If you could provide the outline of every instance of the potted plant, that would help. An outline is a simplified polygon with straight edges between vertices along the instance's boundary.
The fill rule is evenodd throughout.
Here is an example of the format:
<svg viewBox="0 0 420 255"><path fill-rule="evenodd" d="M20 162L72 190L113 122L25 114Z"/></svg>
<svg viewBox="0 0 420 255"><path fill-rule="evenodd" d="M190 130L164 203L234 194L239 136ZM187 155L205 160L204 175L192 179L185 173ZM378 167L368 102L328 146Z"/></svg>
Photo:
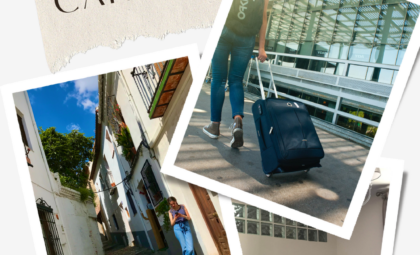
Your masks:
<svg viewBox="0 0 420 255"><path fill-rule="evenodd" d="M133 143L130 132L127 126L124 124L125 125L121 127L121 132L120 134L116 134L116 139L118 146L122 146L122 153L125 159L129 162L131 162L134 158L136 154L136 150Z"/></svg>

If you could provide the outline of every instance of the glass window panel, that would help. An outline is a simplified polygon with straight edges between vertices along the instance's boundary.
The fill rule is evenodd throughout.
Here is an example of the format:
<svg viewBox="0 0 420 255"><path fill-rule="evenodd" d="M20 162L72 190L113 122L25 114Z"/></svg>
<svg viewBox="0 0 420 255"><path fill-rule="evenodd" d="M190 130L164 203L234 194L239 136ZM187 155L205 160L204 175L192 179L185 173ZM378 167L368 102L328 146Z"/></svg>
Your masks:
<svg viewBox="0 0 420 255"><path fill-rule="evenodd" d="M348 59L351 60L364 62L368 62L370 58L371 48L372 50L372 44L351 44L350 46Z"/></svg>
<svg viewBox="0 0 420 255"><path fill-rule="evenodd" d="M294 67L301 69L306 69L304 70L308 69L309 64L310 60L308 59L296 58L296 66Z"/></svg>
<svg viewBox="0 0 420 255"><path fill-rule="evenodd" d="M331 74L335 74L337 66L338 66L338 63L334 62L327 62L326 65L325 69L325 73Z"/></svg>
<svg viewBox="0 0 420 255"><path fill-rule="evenodd" d="M268 30L267 31L266 38L273 39L278 39L279 37L279 27L281 22L283 6L283 2L275 2L272 7L271 18L270 22L268 26Z"/></svg>
<svg viewBox="0 0 420 255"><path fill-rule="evenodd" d="M239 204L233 203L234 211L234 213L235 217L239 217L243 218L244 216L244 211L245 205L241 204Z"/></svg>
<svg viewBox="0 0 420 255"><path fill-rule="evenodd" d="M385 69L381 68L377 68L369 67L369 70L374 70L372 71L368 71L368 75L371 75L366 77L366 80L368 80L382 83L391 84L393 72L393 70Z"/></svg>
<svg viewBox="0 0 420 255"><path fill-rule="evenodd" d="M337 120L337 125L348 129L350 130L354 130L354 126L356 121L353 120L342 116L339 116Z"/></svg>
<svg viewBox="0 0 420 255"><path fill-rule="evenodd" d="M370 58L370 62L386 64L394 65L396 61L399 47L398 45L375 45L372 50L371 56Z"/></svg>
<svg viewBox="0 0 420 255"><path fill-rule="evenodd" d="M277 215L275 213L274 215L274 223L285 224L285 218Z"/></svg>
<svg viewBox="0 0 420 255"><path fill-rule="evenodd" d="M309 229L308 232L308 240L311 241L317 241L318 237L317 239L317 230L313 230Z"/></svg>
<svg viewBox="0 0 420 255"><path fill-rule="evenodd" d="M289 225L296 226L296 222L292 220L285 218L286 222L286 225Z"/></svg>
<svg viewBox="0 0 420 255"><path fill-rule="evenodd" d="M272 221L271 213L267 211L263 210L261 210L261 220L264 221Z"/></svg>
<svg viewBox="0 0 420 255"><path fill-rule="evenodd" d="M296 239L296 228L294 227L286 227L286 238L289 239Z"/></svg>
<svg viewBox="0 0 420 255"><path fill-rule="evenodd" d="M250 219L259 219L257 220L261 219L259 217L259 208L255 208L257 207L247 205L247 218Z"/></svg>
<svg viewBox="0 0 420 255"><path fill-rule="evenodd" d="M315 112L316 108L314 107L309 105L305 105L307 109L309 114L312 116L316 115L315 114Z"/></svg>
<svg viewBox="0 0 420 255"><path fill-rule="evenodd" d="M328 100L323 98L319 98L318 103L333 109L335 109L336 103L335 101Z"/></svg>
<svg viewBox="0 0 420 255"><path fill-rule="evenodd" d="M352 38L355 21L357 14L357 8L353 7L349 7L351 8L340 8L338 11L336 25L333 37L333 41L336 42L351 42Z"/></svg>
<svg viewBox="0 0 420 255"><path fill-rule="evenodd" d="M399 44L401 36L407 9L403 5L399 4L386 5L382 5L381 15L379 17L376 35L375 38L375 42L383 44Z"/></svg>
<svg viewBox="0 0 420 255"><path fill-rule="evenodd" d="M288 94L288 89L283 87L281 87L277 85L276 84L277 91L280 92L287 94Z"/></svg>
<svg viewBox="0 0 420 255"><path fill-rule="evenodd" d="M296 5L295 9L297 10L306 11L308 7L308 4L309 0L298 0L296 1Z"/></svg>
<svg viewBox="0 0 420 255"><path fill-rule="evenodd" d="M306 55L310 56L312 52L312 48L313 44L312 42L303 42L299 44L301 45L300 46L298 52L299 55Z"/></svg>
<svg viewBox="0 0 420 255"><path fill-rule="evenodd" d="M337 67L334 74L337 75L342 75L344 74L345 64L343 63L338 63Z"/></svg>
<svg viewBox="0 0 420 255"><path fill-rule="evenodd" d="M296 58L290 57L283 57L282 64L282 66L289 67L294 67L295 65Z"/></svg>
<svg viewBox="0 0 420 255"><path fill-rule="evenodd" d="M300 40L304 24L306 15L306 12L295 12L293 16L290 29L289 40L295 40L299 41Z"/></svg>
<svg viewBox="0 0 420 255"><path fill-rule="evenodd" d="M359 4L360 0L342 0L341 2L341 6L343 7L347 7L352 6L350 7L355 7L359 6Z"/></svg>
<svg viewBox="0 0 420 255"><path fill-rule="evenodd" d="M316 39L318 41L331 41L335 26L336 18L337 14L337 10L332 9L328 9L326 10L322 10L319 23L318 28Z"/></svg>
<svg viewBox="0 0 420 255"><path fill-rule="evenodd" d="M352 65L350 65L348 66L347 75L349 77L361 79L365 79L366 75L366 74L368 67L364 66Z"/></svg>
<svg viewBox="0 0 420 255"><path fill-rule="evenodd" d="M274 51L275 48L277 43L277 40L270 39L266 39L265 46L265 50L268 51Z"/></svg>
<svg viewBox="0 0 420 255"><path fill-rule="evenodd" d="M299 44L298 42L288 41L286 45L285 53L294 54L296 54L298 51Z"/></svg>
<svg viewBox="0 0 420 255"><path fill-rule="evenodd" d="M314 48L312 54L312 56L325 57L327 57L329 51L330 45L331 44L324 42L317 42L316 44L315 42Z"/></svg>
<svg viewBox="0 0 420 255"><path fill-rule="evenodd" d="M302 98L308 101L310 101L316 103L318 102L318 97L312 96L313 95L303 94Z"/></svg>
<svg viewBox="0 0 420 255"><path fill-rule="evenodd" d="M328 56L329 58L346 59L347 59L347 57L349 49L349 45L346 43L335 43L331 44Z"/></svg>
<svg viewBox="0 0 420 255"><path fill-rule="evenodd" d="M309 66L309 70L320 72L324 72L325 71L326 61L315 60L311 60Z"/></svg>
<svg viewBox="0 0 420 255"><path fill-rule="evenodd" d="M401 41L401 44L408 44L408 43L410 39L415 25L419 15L420 10L420 6L416 4L409 2L405 3L405 5L409 5L408 6L406 18L404 25Z"/></svg>
<svg viewBox="0 0 420 255"><path fill-rule="evenodd" d="M284 41L278 41L276 47L275 46L275 51L281 53L285 53L286 46L286 42Z"/></svg>
<svg viewBox="0 0 420 255"><path fill-rule="evenodd" d="M309 0L309 4L308 5L310 10L321 9L323 4L323 0Z"/></svg>
<svg viewBox="0 0 420 255"><path fill-rule="evenodd" d="M280 225L274 225L274 237L285 238L285 227Z"/></svg>
<svg viewBox="0 0 420 255"><path fill-rule="evenodd" d="M358 108L353 107L348 105L346 105L342 103L340 107L340 111L342 111L350 114L355 115L357 116Z"/></svg>
<svg viewBox="0 0 420 255"><path fill-rule="evenodd" d="M342 1L338 0L324 0L323 3L323 8L325 9L329 9L338 8L340 6L340 2Z"/></svg>
<svg viewBox="0 0 420 255"><path fill-rule="evenodd" d="M394 84L398 73L398 71L394 71L394 73L392 81L392 86Z"/></svg>
<svg viewBox="0 0 420 255"><path fill-rule="evenodd" d="M261 235L266 236L272 236L272 232L273 224L267 223L261 223Z"/></svg>
<svg viewBox="0 0 420 255"><path fill-rule="evenodd" d="M260 224L259 222L247 221L247 234L255 234L259 235L260 233L260 227L259 229Z"/></svg>
<svg viewBox="0 0 420 255"><path fill-rule="evenodd" d="M307 226L301 223L297 222L297 226L300 227L305 227Z"/></svg>
<svg viewBox="0 0 420 255"><path fill-rule="evenodd" d="M301 36L301 40L304 41L314 41L315 39L316 33L318 26L320 14L320 11L314 11L306 14L303 28Z"/></svg>
<svg viewBox="0 0 420 255"><path fill-rule="evenodd" d="M382 0L361 0L360 3L360 5L370 5L381 4L382 2Z"/></svg>
<svg viewBox="0 0 420 255"><path fill-rule="evenodd" d="M328 122L332 122L333 116L334 114L331 112L327 111L317 108L316 108L314 116L320 119L324 120Z"/></svg>
<svg viewBox="0 0 420 255"><path fill-rule="evenodd" d="M235 219L236 223L236 226L239 233L245 233L245 221L240 219Z"/></svg>
<svg viewBox="0 0 420 255"><path fill-rule="evenodd" d="M279 33L280 35L280 39L287 39L288 35L290 31L290 27L293 13L295 5L295 0L291 0L289 1L285 1L283 8L282 17L280 24L280 29Z"/></svg>
<svg viewBox="0 0 420 255"><path fill-rule="evenodd" d="M349 107L350 107L361 110L367 111L381 115L383 114L384 109L380 107L375 106L366 104L351 100L343 98L342 101L342 105ZM354 109L350 109L353 111L354 111ZM345 111L344 109L343 111ZM347 110L346 112L348 112Z"/></svg>
<svg viewBox="0 0 420 255"><path fill-rule="evenodd" d="M292 97L293 96L300 98L302 97L302 93L294 90L289 89L289 93Z"/></svg>
<svg viewBox="0 0 420 255"><path fill-rule="evenodd" d="M298 240L306 240L308 239L307 234L307 229L298 228L297 231L298 233L297 234Z"/></svg>
<svg viewBox="0 0 420 255"><path fill-rule="evenodd" d="M399 65L397 66L401 65L402 61L406 51L407 47L407 45L400 45L398 53L398 56L396 61L396 65Z"/></svg>
<svg viewBox="0 0 420 255"><path fill-rule="evenodd" d="M380 6L362 6L357 9L359 10L356 19L354 30L354 42L367 43L371 43L374 41L374 37L376 30L379 14Z"/></svg>
<svg viewBox="0 0 420 255"><path fill-rule="evenodd" d="M318 231L319 238L319 242L327 242L327 233L323 231Z"/></svg>

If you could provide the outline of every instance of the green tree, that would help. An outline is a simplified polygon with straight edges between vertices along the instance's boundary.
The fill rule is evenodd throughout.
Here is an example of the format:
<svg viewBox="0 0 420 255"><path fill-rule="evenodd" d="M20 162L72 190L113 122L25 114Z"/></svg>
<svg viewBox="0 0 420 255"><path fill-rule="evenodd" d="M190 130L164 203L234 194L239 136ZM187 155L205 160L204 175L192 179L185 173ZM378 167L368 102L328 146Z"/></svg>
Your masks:
<svg viewBox="0 0 420 255"><path fill-rule="evenodd" d="M93 159L93 154L92 150L94 141L94 137L88 137L76 130L73 130L69 133L61 133L56 131L55 127L51 127L44 130L40 126L38 131L40 136L50 170L55 173L58 172L60 175L60 180L63 186L66 186L74 189L85 188L87 187L88 178L88 174L84 171L83 167L88 165L86 164Z"/></svg>

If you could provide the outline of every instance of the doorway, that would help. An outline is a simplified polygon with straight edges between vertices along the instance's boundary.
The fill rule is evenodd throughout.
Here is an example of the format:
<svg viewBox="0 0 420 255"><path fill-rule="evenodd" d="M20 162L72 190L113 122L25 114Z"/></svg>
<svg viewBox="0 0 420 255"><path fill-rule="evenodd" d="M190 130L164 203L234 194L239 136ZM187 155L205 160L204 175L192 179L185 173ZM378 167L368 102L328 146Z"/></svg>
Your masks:
<svg viewBox="0 0 420 255"><path fill-rule="evenodd" d="M214 206L208 193L206 189L197 186L192 184L189 184L191 190L197 203L199 208L206 223L208 229L218 250L220 255L231 255L230 251L226 233L223 226L222 222L221 222Z"/></svg>

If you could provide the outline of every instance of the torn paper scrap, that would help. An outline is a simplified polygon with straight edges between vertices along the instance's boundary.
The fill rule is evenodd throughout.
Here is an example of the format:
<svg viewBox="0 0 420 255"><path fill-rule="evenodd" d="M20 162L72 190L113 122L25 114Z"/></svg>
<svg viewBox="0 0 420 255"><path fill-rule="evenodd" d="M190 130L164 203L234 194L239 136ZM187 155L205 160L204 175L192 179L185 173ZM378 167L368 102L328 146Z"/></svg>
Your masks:
<svg viewBox="0 0 420 255"><path fill-rule="evenodd" d="M51 72L55 73L67 64L74 55L101 46L107 46L115 49L121 47L124 40L134 40L139 36L163 39L166 35L171 33L175 34L183 32L189 29L200 28L207 28L212 26L222 0L52 0L48 1L42 0L35 0L47 62Z"/></svg>

